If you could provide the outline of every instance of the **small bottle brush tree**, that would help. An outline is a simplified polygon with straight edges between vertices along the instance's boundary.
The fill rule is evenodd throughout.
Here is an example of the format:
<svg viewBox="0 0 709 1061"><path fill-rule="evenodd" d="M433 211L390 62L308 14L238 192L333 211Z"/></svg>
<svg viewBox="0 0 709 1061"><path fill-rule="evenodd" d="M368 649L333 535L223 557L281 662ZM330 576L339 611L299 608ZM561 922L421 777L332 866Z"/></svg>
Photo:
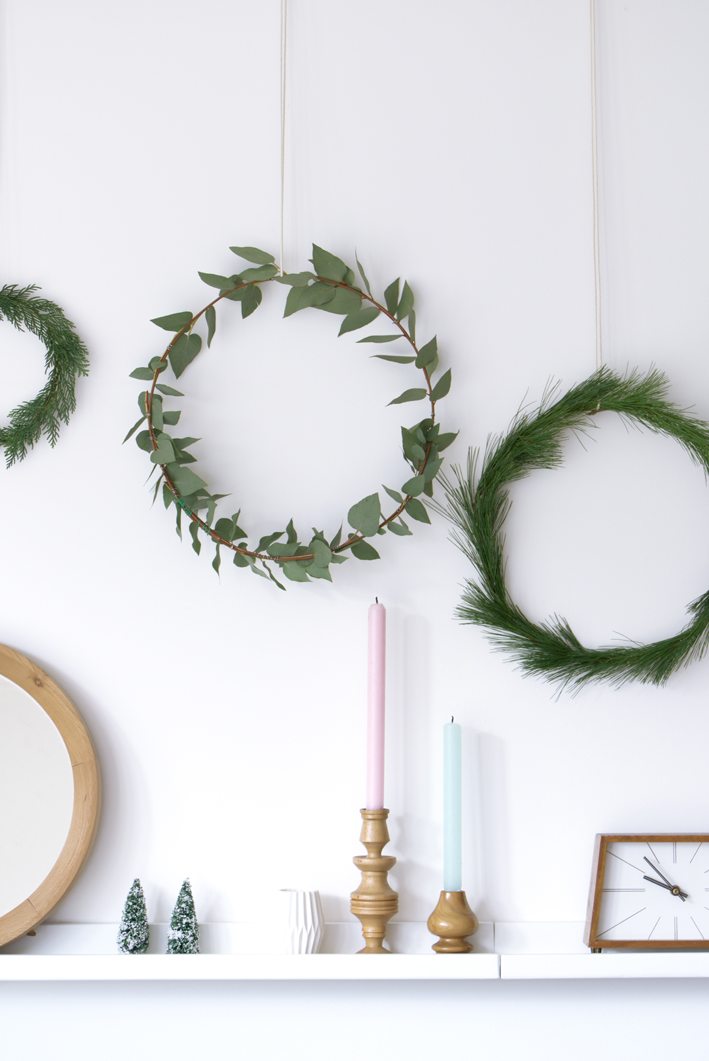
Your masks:
<svg viewBox="0 0 709 1061"><path fill-rule="evenodd" d="M172 954L199 954L199 928L189 879L185 879L182 885L171 918L168 936L167 953Z"/></svg>
<svg viewBox="0 0 709 1061"><path fill-rule="evenodd" d="M147 952L149 941L149 927L144 893L139 879L135 879L130 889L126 899L119 927L117 941L119 952L133 954L141 954Z"/></svg>

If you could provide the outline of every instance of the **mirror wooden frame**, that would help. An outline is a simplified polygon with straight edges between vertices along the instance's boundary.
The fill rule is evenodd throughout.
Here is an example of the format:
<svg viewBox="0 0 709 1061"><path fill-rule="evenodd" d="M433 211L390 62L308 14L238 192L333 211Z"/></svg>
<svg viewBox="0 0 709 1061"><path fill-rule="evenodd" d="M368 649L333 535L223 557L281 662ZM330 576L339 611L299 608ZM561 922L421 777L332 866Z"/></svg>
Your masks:
<svg viewBox="0 0 709 1061"><path fill-rule="evenodd" d="M55 682L31 660L8 646L0 645L0 674L24 690L44 710L56 727L67 750L73 774L74 790L72 817L63 847L54 865L39 887L22 902L0 917L0 947L31 931L43 921L65 894L77 876L90 850L96 831L100 808L100 778L97 760L89 734L76 708Z"/></svg>

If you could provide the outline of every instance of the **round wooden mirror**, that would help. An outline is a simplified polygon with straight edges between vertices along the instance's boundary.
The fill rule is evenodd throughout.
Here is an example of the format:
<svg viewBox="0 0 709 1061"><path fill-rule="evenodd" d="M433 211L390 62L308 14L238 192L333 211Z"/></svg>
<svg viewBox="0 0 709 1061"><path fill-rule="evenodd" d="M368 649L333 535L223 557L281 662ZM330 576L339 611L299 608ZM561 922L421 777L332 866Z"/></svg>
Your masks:
<svg viewBox="0 0 709 1061"><path fill-rule="evenodd" d="M25 656L0 644L0 946L29 931L46 917L72 884L87 855L95 833L99 808L99 771L90 738L79 713L55 682Z"/></svg>

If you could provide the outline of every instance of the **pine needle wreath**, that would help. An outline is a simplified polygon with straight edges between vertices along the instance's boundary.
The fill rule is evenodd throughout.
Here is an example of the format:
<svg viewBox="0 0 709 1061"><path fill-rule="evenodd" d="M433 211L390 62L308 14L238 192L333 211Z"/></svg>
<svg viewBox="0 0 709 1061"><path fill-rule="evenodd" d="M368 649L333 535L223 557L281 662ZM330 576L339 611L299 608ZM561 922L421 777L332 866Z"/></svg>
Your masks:
<svg viewBox="0 0 709 1061"><path fill-rule="evenodd" d="M4 448L7 467L23 459L43 434L53 447L57 442L61 423L67 423L76 406L75 389L77 377L88 374L88 354L72 323L57 304L34 294L38 289L36 285L22 287L12 284L0 288L0 318L21 331L25 330L35 335L45 346L45 368L48 378L46 384L35 397L22 403L9 413L9 424L0 430L0 445Z"/></svg>
<svg viewBox="0 0 709 1061"><path fill-rule="evenodd" d="M380 558L369 539L388 532L401 537L413 533L404 516L423 523L431 522L423 498L433 496L434 482L444 459L441 455L457 434L440 430L436 406L451 388L451 369L435 377L439 362L436 336L421 344L417 341L414 295L408 282L392 281L379 299L375 297L361 263L356 260L360 281L349 264L314 244L311 270L281 274L272 254L253 246L229 248L241 259L254 265L230 276L199 272L200 280L218 292L199 312L181 311L152 320L159 328L175 334L162 353L132 371L131 376L150 385L137 397L141 415L123 441L136 434L137 445L149 454L154 472L159 468L153 499L162 488L164 506L175 508L176 530L182 536L182 519L187 517L193 550L199 555L204 540L216 549L211 566L219 573L223 549L231 552L234 564L285 588L274 573L274 567L287 580L304 583L317 579L332 581L331 568L351 556L366 561ZM196 459L189 450L199 439L172 435L168 429L178 424L180 409L164 407L166 401L185 396L161 378L170 369L177 380L204 347L197 327L206 329L206 347L212 343L217 323L216 307L229 301L240 303L242 318L250 316L262 303L262 287L274 283L289 287L283 317L308 308L341 316L340 336L363 329L380 319L390 330L385 334L366 334L357 341L370 344L404 343L404 353L376 353L373 357L420 371L419 386L407 388L388 404L427 403L426 415L409 427L401 427L402 449L406 470L401 488L382 487L393 503L387 514L377 490L348 507L349 532L341 526L333 536L316 527L302 540L292 521L250 543L241 510L216 519L217 503L227 495L214 493L192 466Z"/></svg>
<svg viewBox="0 0 709 1061"><path fill-rule="evenodd" d="M494 645L511 656L526 674L539 675L563 687L578 688L589 682L607 682L618 687L631 679L661 686L679 668L703 657L709 645L709 590L688 606L689 623L676 635L650 644L629 643L614 647L589 648L580 643L566 619L555 616L537 625L511 600L505 580L504 525L510 506L508 487L536 469L554 469L563 463L562 443L567 432L583 432L592 426L596 412L611 411L630 421L676 440L696 463L709 472L709 426L668 401L666 376L656 370L620 377L604 367L556 400L555 392L549 393L535 412L519 412L506 435L490 440L478 475L478 454L470 452L467 469L453 468L453 478L441 478L446 500L438 509L453 523L453 540L473 565L476 577L467 580L456 615L462 622L484 627Z"/></svg>

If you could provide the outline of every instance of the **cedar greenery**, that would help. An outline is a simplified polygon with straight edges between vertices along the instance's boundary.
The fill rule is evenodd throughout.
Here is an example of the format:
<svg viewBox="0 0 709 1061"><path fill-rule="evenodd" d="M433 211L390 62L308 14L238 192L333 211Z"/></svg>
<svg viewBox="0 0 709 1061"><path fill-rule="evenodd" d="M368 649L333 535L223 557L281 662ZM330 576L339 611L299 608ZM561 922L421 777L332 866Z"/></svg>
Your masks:
<svg viewBox="0 0 709 1061"><path fill-rule="evenodd" d="M73 324L58 305L35 294L38 289L36 285L22 287L12 284L0 288L0 318L21 331L25 330L37 336L45 347L45 367L48 377L46 384L35 397L22 403L9 413L9 425L0 429L0 444L4 449L7 468L23 459L44 434L53 447L57 441L61 423L67 423L76 406L75 389L77 377L88 374L89 363L86 348L76 332Z"/></svg>
<svg viewBox="0 0 709 1061"><path fill-rule="evenodd" d="M590 682L607 682L617 687L630 680L662 686L677 669L703 657L709 644L709 591L688 606L689 623L676 635L650 644L629 643L618 647L588 648L581 644L564 618L555 616L537 625L511 599L505 582L504 525L510 506L508 486L536 469L552 469L562 465L564 436L568 432L585 432L592 426L595 413L612 410L625 419L675 439L695 462L709 472L709 425L678 408L667 399L668 381L658 370L621 377L604 367L556 400L556 389L548 392L536 412L519 411L507 434L489 441L478 476L479 453L469 452L467 469L453 468L453 479L441 477L446 501L439 507L455 527L451 537L475 568L475 576L467 580L456 615L462 622L486 628L493 644L510 655L526 674L540 675L563 687L578 688Z"/></svg>
<svg viewBox="0 0 709 1061"><path fill-rule="evenodd" d="M139 396L140 419L132 426L124 441L136 433L137 445L149 454L153 469L161 470L153 492L156 498L161 486L165 507L175 506L177 532L181 536L183 514L187 517L193 550L199 555L205 538L216 547L212 567L219 573L223 548L232 551L234 564L269 579L282 589L286 588L274 573L274 566L285 579L301 583L316 579L332 580L331 566L345 562L347 552L361 560L376 560L380 555L367 539L389 532L402 537L413 533L403 516L425 523L431 522L421 496L432 497L434 481L443 462L440 454L455 440L455 433L441 433L436 417L436 403L447 395L451 384L450 369L433 379L438 367L437 338L417 344L414 296L410 285L397 279L386 288L382 300L375 298L361 263L356 261L360 283L349 265L323 248L313 245L312 270L281 274L273 256L259 248L234 246L229 249L251 265L230 276L200 272L200 280L219 293L199 312L184 311L153 319L158 327L174 334L165 351L131 373L132 377L150 384ZM394 505L385 515L379 491L368 495L348 508L349 531L330 534L315 528L302 540L291 519L284 528L263 535L251 546L242 527L241 511L216 519L217 502L226 495L213 493L192 467L196 459L189 451L198 439L176 436L168 430L179 422L180 410L164 408L165 400L182 397L182 392L161 381L168 367L178 379L204 346L196 326L206 327L206 343L209 347L216 331L216 307L225 300L240 303L243 319L253 313L262 302L262 286L275 282L288 287L284 316L309 308L342 316L339 336L365 328L381 317L395 330L382 334L366 334L359 343L382 344L397 341L406 343L406 354L375 353L374 358L416 368L421 374L421 386L406 389L389 404L428 401L427 415L402 431L403 456L408 466L405 483L398 489L382 487Z"/></svg>
<svg viewBox="0 0 709 1061"><path fill-rule="evenodd" d="M126 899L118 931L117 942L118 948L121 953L136 954L146 953L148 949L150 933L145 898L140 880L136 878L133 882Z"/></svg>
<svg viewBox="0 0 709 1061"><path fill-rule="evenodd" d="M182 885L171 916L167 945L167 954L199 954L199 926L189 879L185 879Z"/></svg>

